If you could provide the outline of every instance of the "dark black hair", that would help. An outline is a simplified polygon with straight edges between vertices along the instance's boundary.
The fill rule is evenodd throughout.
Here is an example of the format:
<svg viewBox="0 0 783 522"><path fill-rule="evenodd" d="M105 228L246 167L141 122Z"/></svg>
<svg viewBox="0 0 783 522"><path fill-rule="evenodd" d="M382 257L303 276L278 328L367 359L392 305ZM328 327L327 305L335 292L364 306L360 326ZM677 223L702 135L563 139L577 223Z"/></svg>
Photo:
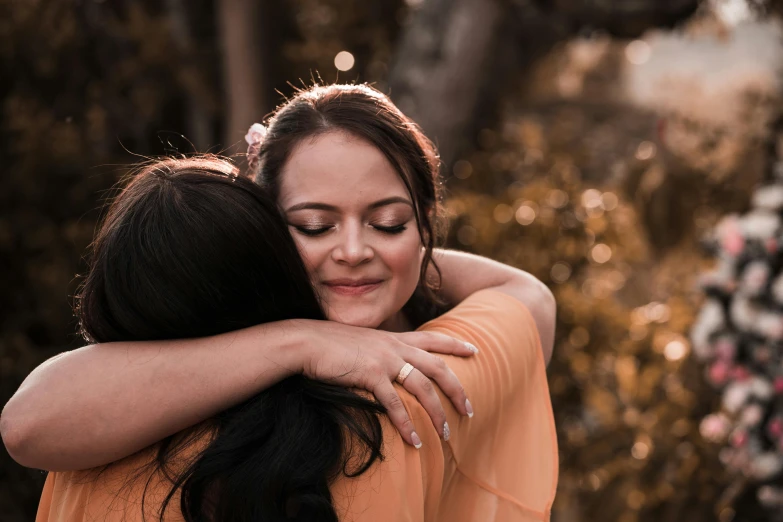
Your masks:
<svg viewBox="0 0 783 522"><path fill-rule="evenodd" d="M273 321L297 318L321 319L325 317L294 242L273 199L250 179L238 175L233 164L214 156L163 159L143 166L111 204L94 238L90 268L77 295L75 307L83 336L91 342L132 341L202 337ZM172 487L160 510L160 520L174 495L181 491L180 508L187 521L219 521L338 520L328 487L341 474L357 476L382 456L381 405L340 387L315 381L297 374L218 415L189 434L166 438L158 448L154 465L171 479ZM183 448L210 433L207 448L181 467Z"/></svg>
<svg viewBox="0 0 783 522"><path fill-rule="evenodd" d="M267 133L259 145L252 148L248 155L249 174L274 197L278 198L281 173L296 146L306 139L316 137L329 132L344 132L367 141L379 149L391 163L404 183L413 203L418 230L425 250L422 262L419 285L403 310L411 324L418 326L447 310L447 305L437 294L441 278L426 277L431 266L439 277L439 270L433 259L433 249L444 237L447 223L442 210L443 185L439 174L440 162L436 148L415 122L402 113L386 95L366 84L334 84L324 86L316 85L300 91L277 109L269 120Z"/></svg>

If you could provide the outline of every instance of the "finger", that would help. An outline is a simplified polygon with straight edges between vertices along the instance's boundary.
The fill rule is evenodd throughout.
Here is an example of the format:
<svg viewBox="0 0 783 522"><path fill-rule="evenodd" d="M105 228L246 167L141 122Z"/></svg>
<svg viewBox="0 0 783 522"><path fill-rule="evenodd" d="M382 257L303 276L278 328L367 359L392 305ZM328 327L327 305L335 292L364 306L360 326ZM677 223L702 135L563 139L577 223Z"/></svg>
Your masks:
<svg viewBox="0 0 783 522"><path fill-rule="evenodd" d="M422 444L420 439L415 431L415 427L407 412L399 395L390 380L382 379L373 391L373 393L378 401L386 408L388 417L400 433L403 439L409 444L419 449Z"/></svg>
<svg viewBox="0 0 783 522"><path fill-rule="evenodd" d="M436 392L432 381L415 368L404 381L403 386L417 398L429 415L437 432L444 440L448 440L449 432L445 411L439 397Z"/></svg>
<svg viewBox="0 0 783 522"><path fill-rule="evenodd" d="M411 350L403 358L411 364L424 375L435 382L441 390L450 400L456 409L460 414L472 417L473 413L472 406L469 405L468 399L464 388L456 375L441 358L420 350Z"/></svg>
<svg viewBox="0 0 783 522"><path fill-rule="evenodd" d="M471 356L478 353L478 349L472 344L446 335L433 332L409 332L400 334L401 340L407 344L429 352L436 353L449 354L459 356Z"/></svg>

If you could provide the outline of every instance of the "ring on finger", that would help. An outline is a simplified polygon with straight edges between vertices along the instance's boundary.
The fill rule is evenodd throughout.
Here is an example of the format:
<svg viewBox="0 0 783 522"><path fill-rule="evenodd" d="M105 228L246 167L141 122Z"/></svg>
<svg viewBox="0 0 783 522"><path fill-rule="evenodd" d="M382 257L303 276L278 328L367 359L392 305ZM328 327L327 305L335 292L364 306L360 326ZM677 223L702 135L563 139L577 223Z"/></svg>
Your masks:
<svg viewBox="0 0 783 522"><path fill-rule="evenodd" d="M413 365L406 363L401 369L395 379L396 382L402 385L408 376L414 369Z"/></svg>

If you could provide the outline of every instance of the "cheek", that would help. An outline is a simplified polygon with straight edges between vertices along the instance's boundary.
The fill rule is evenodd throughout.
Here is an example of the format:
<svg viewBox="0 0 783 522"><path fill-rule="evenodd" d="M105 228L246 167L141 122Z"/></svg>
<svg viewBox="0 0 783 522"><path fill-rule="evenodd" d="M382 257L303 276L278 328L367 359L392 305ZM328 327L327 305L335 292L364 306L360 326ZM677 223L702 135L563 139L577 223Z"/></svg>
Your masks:
<svg viewBox="0 0 783 522"><path fill-rule="evenodd" d="M417 232L409 237L402 239L391 248L386 249L384 257L386 263L396 278L399 278L398 284L415 288L418 283L423 253L423 249Z"/></svg>

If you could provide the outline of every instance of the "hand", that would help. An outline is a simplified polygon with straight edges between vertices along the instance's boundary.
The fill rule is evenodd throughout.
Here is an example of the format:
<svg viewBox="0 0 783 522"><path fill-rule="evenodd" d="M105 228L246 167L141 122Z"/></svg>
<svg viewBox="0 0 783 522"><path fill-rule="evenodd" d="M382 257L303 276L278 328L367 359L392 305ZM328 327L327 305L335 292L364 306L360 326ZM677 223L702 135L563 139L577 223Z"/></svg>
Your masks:
<svg viewBox="0 0 783 522"><path fill-rule="evenodd" d="M416 397L428 413L438 433L446 440L448 436L445 432L446 415L432 381L449 397L457 410L464 415L473 416L464 390L458 379L441 358L431 354L437 353L461 356L473 356L477 351L472 345L445 335L429 332L415 332L395 333L351 326L325 321L307 321L307 329L313 333L313 340L305 347L302 371L309 378L330 382L343 386L363 389L371 392L386 409L389 417L406 442L419 448L421 443L414 426L393 384L399 372L407 362L415 368L404 381L403 387Z"/></svg>

